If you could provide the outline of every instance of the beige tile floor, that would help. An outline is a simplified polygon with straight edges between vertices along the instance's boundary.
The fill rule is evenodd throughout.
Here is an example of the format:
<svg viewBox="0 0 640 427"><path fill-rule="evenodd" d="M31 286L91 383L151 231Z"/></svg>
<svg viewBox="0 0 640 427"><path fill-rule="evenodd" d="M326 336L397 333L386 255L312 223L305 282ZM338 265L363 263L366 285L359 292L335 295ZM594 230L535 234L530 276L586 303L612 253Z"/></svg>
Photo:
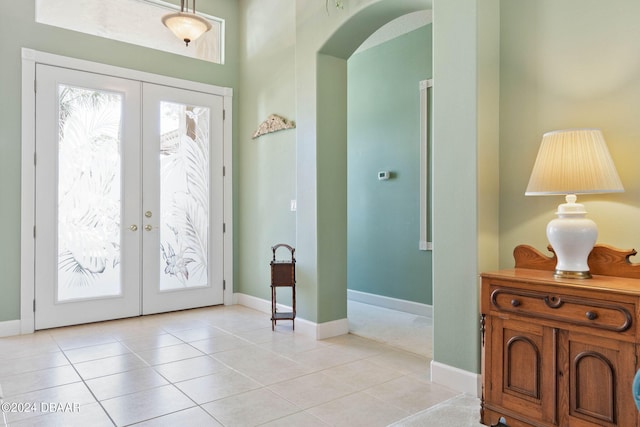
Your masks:
<svg viewBox="0 0 640 427"><path fill-rule="evenodd" d="M268 315L240 306L220 307L186 311L41 331L29 335L0 338L0 386L4 397L3 408L15 411L4 412L0 422L14 426L238 426L452 426L477 426L478 400L429 382L428 357L383 343L351 334L319 341L294 333L289 322L282 322L272 333Z"/></svg>
<svg viewBox="0 0 640 427"><path fill-rule="evenodd" d="M417 354L431 359L433 354L432 347L433 325L432 318L394 310L354 301L348 299L348 308L349 330L352 334L387 344L393 347Z"/></svg>
<svg viewBox="0 0 640 427"><path fill-rule="evenodd" d="M432 318L394 310L349 300L348 305L349 333L386 344L392 347L424 357L430 360L433 354L432 346L433 328ZM483 427L479 422L479 399L470 396L460 395L437 404L392 424L393 426L410 427L440 426L447 427Z"/></svg>

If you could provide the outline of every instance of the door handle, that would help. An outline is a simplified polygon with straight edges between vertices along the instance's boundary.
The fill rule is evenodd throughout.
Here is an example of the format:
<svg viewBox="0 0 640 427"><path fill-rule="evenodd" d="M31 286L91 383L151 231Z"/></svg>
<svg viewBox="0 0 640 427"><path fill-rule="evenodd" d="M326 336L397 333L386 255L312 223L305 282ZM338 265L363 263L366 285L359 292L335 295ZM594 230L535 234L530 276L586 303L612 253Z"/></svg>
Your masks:
<svg viewBox="0 0 640 427"><path fill-rule="evenodd" d="M130 230L135 232L136 230L137 232L138 226L136 224L132 224L129 228Z"/></svg>
<svg viewBox="0 0 640 427"><path fill-rule="evenodd" d="M153 225L148 224L146 225L145 225L144 229L147 231L151 231L153 227L151 226Z"/></svg>

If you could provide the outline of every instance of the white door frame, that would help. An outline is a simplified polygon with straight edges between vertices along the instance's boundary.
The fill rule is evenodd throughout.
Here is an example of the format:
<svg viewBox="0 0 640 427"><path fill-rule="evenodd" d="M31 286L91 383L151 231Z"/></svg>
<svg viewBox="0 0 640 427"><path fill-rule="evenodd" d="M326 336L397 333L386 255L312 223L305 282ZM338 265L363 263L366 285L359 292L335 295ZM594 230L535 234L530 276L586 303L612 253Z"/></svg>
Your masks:
<svg viewBox="0 0 640 427"><path fill-rule="evenodd" d="M108 75L145 82L203 92L222 96L225 113L223 143L225 173L223 203L224 207L224 219L226 231L224 235L224 271L223 275L226 285L224 292L224 305L233 304L233 257L232 164L232 89L113 66L22 48L22 160L21 183L21 263L20 334L33 333L35 329L34 315L35 281L34 270L35 258L34 226L35 220L35 97L36 63L68 68Z"/></svg>

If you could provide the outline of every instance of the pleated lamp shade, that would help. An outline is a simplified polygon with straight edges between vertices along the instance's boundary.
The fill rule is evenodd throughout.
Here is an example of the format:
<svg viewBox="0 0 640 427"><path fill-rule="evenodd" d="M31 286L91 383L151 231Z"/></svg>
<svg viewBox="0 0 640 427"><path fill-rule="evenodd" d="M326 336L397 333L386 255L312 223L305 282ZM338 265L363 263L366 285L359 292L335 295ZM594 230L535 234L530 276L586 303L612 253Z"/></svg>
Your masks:
<svg viewBox="0 0 640 427"><path fill-rule="evenodd" d="M549 132L544 134L525 194L530 195L542 195L577 194L623 192L624 189L608 149L602 133L599 129L571 129Z"/></svg>

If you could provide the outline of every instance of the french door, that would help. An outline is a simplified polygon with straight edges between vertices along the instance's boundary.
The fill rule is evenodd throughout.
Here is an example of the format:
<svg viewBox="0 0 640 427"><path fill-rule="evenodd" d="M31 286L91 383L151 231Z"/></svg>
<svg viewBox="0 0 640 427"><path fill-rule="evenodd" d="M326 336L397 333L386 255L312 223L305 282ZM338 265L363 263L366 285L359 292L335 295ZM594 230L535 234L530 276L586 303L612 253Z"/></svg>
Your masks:
<svg viewBox="0 0 640 427"><path fill-rule="evenodd" d="M208 94L150 84L143 84L143 142L142 146L143 182L143 248L142 313L147 314L223 303L223 161L222 126L223 110L222 97Z"/></svg>
<svg viewBox="0 0 640 427"><path fill-rule="evenodd" d="M222 266L223 255L222 232L223 211L222 152L222 96L39 64L36 68L37 89L36 98L35 295L35 328L39 329L218 304L223 303Z"/></svg>

